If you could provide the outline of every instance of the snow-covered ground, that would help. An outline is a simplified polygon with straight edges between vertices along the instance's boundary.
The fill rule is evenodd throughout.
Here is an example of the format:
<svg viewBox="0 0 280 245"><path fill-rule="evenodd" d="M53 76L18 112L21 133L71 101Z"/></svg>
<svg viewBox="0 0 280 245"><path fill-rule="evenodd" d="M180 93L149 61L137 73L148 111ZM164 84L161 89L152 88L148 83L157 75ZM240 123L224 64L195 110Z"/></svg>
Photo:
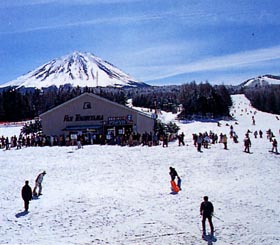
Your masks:
<svg viewBox="0 0 280 245"><path fill-rule="evenodd" d="M200 204L204 195L208 195L215 208L215 217L213 217L217 240L214 244L238 244L242 245L253 244L280 244L280 163L280 155L270 153L271 143L266 138L265 132L270 128L280 143L280 122L275 115L260 112L251 107L242 94L233 96L234 105L232 111L237 121L222 122L219 128L216 123L198 122L176 122L180 127L180 132L184 132L186 145L179 147L177 142L170 143L168 149L161 146L149 147L144 146L130 147L91 145L78 150L72 147L47 147L27 148L0 152L0 199L0 244L154 244L207 244L201 237L201 219L199 213ZM23 203L20 193L25 180L29 180L32 188L37 174L43 170L47 172L43 182L43 194L38 200L31 200L29 214L23 214ZM224 150L222 144L215 144L199 153L193 145L192 134L211 130L217 134L224 133L228 135L228 150ZM175 195L170 194L169 166L175 167L182 179L182 191ZM248 129L253 132L261 129L264 133L264 137L255 139L251 133L252 147L252 154L243 153L243 138ZM19 128L0 127L0 135L12 136L19 133ZM233 126L239 137L240 143L234 143L229 137L229 124ZM172 120L172 114L162 114L165 119ZM256 125L252 125L252 116L255 117Z"/></svg>

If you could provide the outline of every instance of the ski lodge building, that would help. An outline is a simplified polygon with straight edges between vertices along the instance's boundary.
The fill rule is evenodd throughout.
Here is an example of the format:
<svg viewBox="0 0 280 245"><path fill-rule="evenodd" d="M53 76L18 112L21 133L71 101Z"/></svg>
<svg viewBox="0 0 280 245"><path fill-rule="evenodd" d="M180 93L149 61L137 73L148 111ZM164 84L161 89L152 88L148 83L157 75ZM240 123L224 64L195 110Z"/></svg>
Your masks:
<svg viewBox="0 0 280 245"><path fill-rule="evenodd" d="M111 101L91 93L83 93L83 94L64 103L40 115L43 134L49 136L70 136L72 140L79 135L85 136L88 138L99 138L103 137L107 139L111 137L116 137L122 135L134 133L138 133L140 134L154 132L155 119L148 115L123 105Z"/></svg>

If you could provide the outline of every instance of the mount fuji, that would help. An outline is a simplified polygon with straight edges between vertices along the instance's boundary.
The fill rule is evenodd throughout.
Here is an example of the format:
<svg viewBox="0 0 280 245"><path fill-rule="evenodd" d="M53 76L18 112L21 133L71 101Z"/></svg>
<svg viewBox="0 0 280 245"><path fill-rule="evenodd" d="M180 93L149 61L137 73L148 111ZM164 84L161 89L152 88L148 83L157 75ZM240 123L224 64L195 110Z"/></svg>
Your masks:
<svg viewBox="0 0 280 245"><path fill-rule="evenodd" d="M116 87L120 88L125 87L141 87L150 86L142 82L139 82L116 67L115 66L88 52L84 53L76 51L72 54L55 59L20 77L14 80L1 85L1 87L32 88L37 88L39 89L54 86L58 87L66 85L85 87Z"/></svg>

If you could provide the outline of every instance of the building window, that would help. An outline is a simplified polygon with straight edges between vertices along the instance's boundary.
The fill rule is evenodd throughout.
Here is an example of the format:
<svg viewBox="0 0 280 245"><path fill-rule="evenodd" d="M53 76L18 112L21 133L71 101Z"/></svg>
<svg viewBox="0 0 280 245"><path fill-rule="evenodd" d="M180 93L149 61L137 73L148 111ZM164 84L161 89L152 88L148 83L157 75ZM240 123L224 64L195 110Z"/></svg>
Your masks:
<svg viewBox="0 0 280 245"><path fill-rule="evenodd" d="M83 109L91 109L91 102L84 102Z"/></svg>

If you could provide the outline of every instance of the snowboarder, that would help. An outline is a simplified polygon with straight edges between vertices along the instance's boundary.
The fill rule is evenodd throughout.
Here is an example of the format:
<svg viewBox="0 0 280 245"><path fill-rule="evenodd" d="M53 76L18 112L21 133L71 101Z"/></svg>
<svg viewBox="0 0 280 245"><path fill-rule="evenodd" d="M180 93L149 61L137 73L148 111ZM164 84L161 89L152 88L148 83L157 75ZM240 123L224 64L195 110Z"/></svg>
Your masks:
<svg viewBox="0 0 280 245"><path fill-rule="evenodd" d="M44 177L46 173L44 170L43 172L38 175L35 181L35 186L33 190L33 195L36 196L42 195L42 182ZM39 189L38 194L36 191L38 186Z"/></svg>
<svg viewBox="0 0 280 245"><path fill-rule="evenodd" d="M272 150L270 151L274 152L275 149L275 153L278 153L277 145L278 145L276 138L274 138L272 142Z"/></svg>
<svg viewBox="0 0 280 245"><path fill-rule="evenodd" d="M25 212L28 212L29 206L29 202L32 198L32 190L30 186L29 185L29 181L27 180L26 179L25 184L22 188L21 194L22 196L23 201L24 199L24 204Z"/></svg>
<svg viewBox="0 0 280 245"><path fill-rule="evenodd" d="M206 234L206 226L205 224L207 218L210 226L211 234L212 236L214 233L214 227L212 221L212 216L214 211L214 207L212 203L209 201L208 200L208 196L204 196L204 201L201 203L200 208L200 214L202 217L202 228L203 232L202 236L203 238Z"/></svg>

